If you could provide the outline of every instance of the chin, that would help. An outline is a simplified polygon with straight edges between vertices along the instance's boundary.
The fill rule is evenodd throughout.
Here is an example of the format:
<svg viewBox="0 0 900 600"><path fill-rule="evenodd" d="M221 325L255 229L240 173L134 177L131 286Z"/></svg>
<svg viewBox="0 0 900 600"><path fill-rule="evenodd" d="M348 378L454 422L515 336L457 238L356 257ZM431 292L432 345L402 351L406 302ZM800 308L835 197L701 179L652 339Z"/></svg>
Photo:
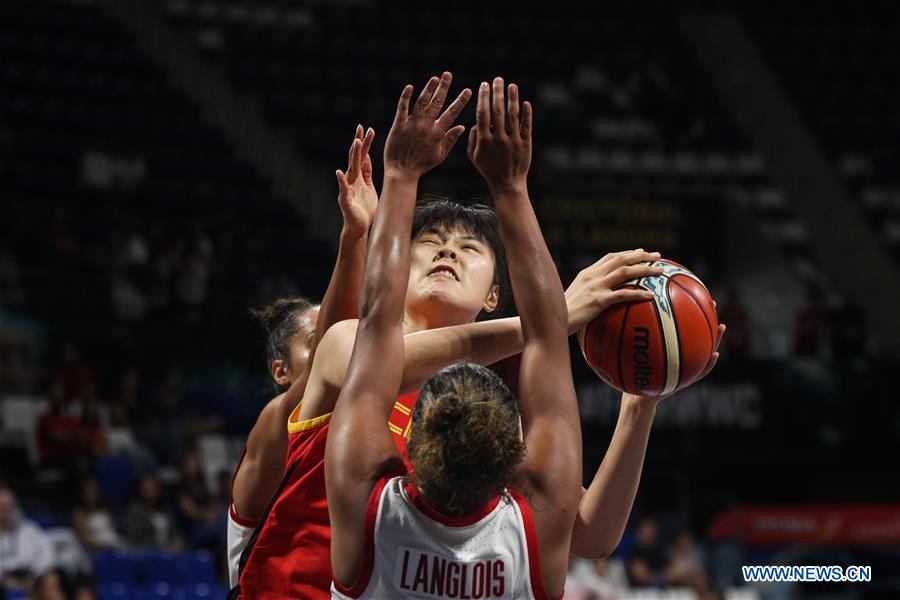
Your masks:
<svg viewBox="0 0 900 600"><path fill-rule="evenodd" d="M448 316L452 315L457 322L462 323L473 321L480 312L482 307L479 303L478 307L469 306L450 290L437 288L431 288L426 290L416 298L416 302L423 310L422 312L435 314L439 313Z"/></svg>

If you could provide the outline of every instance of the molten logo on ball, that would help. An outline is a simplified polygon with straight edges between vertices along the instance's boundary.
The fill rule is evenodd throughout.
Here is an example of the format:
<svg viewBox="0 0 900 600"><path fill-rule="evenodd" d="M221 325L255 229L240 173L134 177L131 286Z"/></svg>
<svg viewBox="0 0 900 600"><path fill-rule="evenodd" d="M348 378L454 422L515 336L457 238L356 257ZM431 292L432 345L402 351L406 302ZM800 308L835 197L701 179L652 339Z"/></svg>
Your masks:
<svg viewBox="0 0 900 600"><path fill-rule="evenodd" d="M649 355L647 351L650 345L649 338L649 329L642 327L634 327L633 343L634 347L633 356L633 381L635 386L640 389L645 389L649 387L653 371Z"/></svg>

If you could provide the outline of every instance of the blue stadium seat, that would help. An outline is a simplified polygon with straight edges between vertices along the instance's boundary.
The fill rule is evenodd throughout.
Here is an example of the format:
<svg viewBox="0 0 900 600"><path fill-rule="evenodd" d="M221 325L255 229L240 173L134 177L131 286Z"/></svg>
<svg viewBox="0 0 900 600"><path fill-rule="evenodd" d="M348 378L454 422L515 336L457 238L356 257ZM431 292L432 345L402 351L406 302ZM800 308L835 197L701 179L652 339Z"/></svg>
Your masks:
<svg viewBox="0 0 900 600"><path fill-rule="evenodd" d="M5 600L25 600L28 596L27 591L23 590L15 590L7 589L5 592Z"/></svg>
<svg viewBox="0 0 900 600"><path fill-rule="evenodd" d="M133 488L133 470L129 458L122 456L110 456L97 459L95 463L96 476L104 498L112 505L116 507L122 507L130 499Z"/></svg>
<svg viewBox="0 0 900 600"><path fill-rule="evenodd" d="M199 585L205 585L209 587L216 587L218 580L212 558L208 554L202 553L182 554L178 559L179 569L183 576L183 580L190 588Z"/></svg>
<svg viewBox="0 0 900 600"><path fill-rule="evenodd" d="M224 600L227 596L227 591L217 585L210 585L203 583L198 583L187 588L186 593L185 600Z"/></svg>
<svg viewBox="0 0 900 600"><path fill-rule="evenodd" d="M94 560L94 570L98 580L102 584L122 584L126 586L133 586L135 582L135 566L132 557L129 553L119 550L105 550L97 553Z"/></svg>
<svg viewBox="0 0 900 600"><path fill-rule="evenodd" d="M159 551L149 551L142 554L140 559L144 581L149 587L159 583L163 583L169 586L177 586L181 585L183 581L176 556L170 553Z"/></svg>
<svg viewBox="0 0 900 600"><path fill-rule="evenodd" d="M159 582L155 584L145 586L140 592L140 596L141 600L185 600L186 596L184 588L172 586L164 582Z"/></svg>
<svg viewBox="0 0 900 600"><path fill-rule="evenodd" d="M137 595L137 591L133 586L122 583L115 583L111 584L102 584L99 586L98 595L99 600L131 600Z"/></svg>

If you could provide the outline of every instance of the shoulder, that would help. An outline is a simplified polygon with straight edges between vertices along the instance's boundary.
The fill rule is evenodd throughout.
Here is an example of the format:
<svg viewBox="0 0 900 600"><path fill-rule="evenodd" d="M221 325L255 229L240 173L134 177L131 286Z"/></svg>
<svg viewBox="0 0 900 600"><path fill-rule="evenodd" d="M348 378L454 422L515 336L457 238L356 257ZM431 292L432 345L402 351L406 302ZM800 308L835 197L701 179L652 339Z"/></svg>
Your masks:
<svg viewBox="0 0 900 600"><path fill-rule="evenodd" d="M22 519L20 522L18 527L19 535L25 538L33 539L38 538L43 539L46 535L44 530L34 522L28 519Z"/></svg>
<svg viewBox="0 0 900 600"><path fill-rule="evenodd" d="M344 345L348 340L352 344L355 337L359 322L358 319L349 319L335 323L326 331L321 340L319 346L320 350L324 346Z"/></svg>

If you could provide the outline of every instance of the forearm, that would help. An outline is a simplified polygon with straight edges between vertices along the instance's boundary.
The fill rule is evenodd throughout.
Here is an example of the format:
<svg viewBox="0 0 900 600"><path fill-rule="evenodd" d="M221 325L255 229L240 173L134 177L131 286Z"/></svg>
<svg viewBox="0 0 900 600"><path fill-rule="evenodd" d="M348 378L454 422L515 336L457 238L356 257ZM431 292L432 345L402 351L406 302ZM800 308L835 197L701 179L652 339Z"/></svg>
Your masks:
<svg viewBox="0 0 900 600"><path fill-rule="evenodd" d="M410 258L409 252L410 236L409 228L411 224L419 178L404 171L388 171L385 176L382 198L370 236L370 245L367 254L360 315L361 322L375 318L389 327L393 327L395 322L399 323L403 313Z"/></svg>
<svg viewBox="0 0 900 600"><path fill-rule="evenodd" d="M518 185L494 191L495 203L502 237L509 256L529 256L527 261L509 260L509 273L517 308L524 328L529 337L552 337L568 327L568 322L565 299L557 270L545 242L529 198L525 181Z"/></svg>
<svg viewBox="0 0 900 600"><path fill-rule="evenodd" d="M367 234L358 235L345 230L341 232L337 258L329 284L321 304L316 325L315 343L319 342L327 329L337 322L358 317L360 289L361 290L366 251Z"/></svg>
<svg viewBox="0 0 900 600"><path fill-rule="evenodd" d="M584 494L580 503L572 537L572 553L583 558L603 558L609 555L619 544L630 514L639 484L651 427L656 408L654 402L624 394L617 424L608 450L592 482Z"/></svg>
<svg viewBox="0 0 900 600"><path fill-rule="evenodd" d="M488 365L521 352L523 347L523 338L519 317L507 318L436 329L407 334L405 338L405 361L401 392L405 393L419 388L432 375L440 369L460 361L469 361L482 365Z"/></svg>

